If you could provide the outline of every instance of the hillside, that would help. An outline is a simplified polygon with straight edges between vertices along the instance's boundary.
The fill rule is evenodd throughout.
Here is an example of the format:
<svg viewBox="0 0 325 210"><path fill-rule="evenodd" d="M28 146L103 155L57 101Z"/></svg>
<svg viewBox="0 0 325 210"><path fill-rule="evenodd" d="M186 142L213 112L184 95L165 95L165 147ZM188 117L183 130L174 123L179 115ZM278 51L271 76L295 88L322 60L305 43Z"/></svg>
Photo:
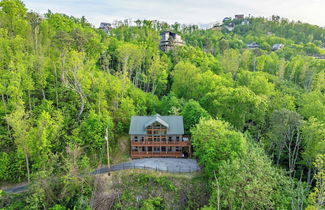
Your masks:
<svg viewBox="0 0 325 210"><path fill-rule="evenodd" d="M93 206L92 199L96 184L92 177L78 176L107 163L105 135L108 137L113 158L112 163L124 161L129 157L125 139L128 131L131 115L180 115L184 116L185 132L191 136L195 156L202 167L202 176L197 185L198 196L194 196L184 183L173 177L158 179L132 172L123 174L123 182L116 181L116 186L124 196L114 205L116 209L132 208L144 177L155 186L135 208L151 209L147 205L170 209L167 205L170 197L183 192L188 196L187 205L190 210L205 205L205 209L320 209L324 207L325 115L325 59L319 59L324 55L325 29L300 22L290 22L284 19L247 18L248 24L241 24L243 20L229 19L218 28L203 30L194 25L187 26L176 23L171 25L163 22L139 19L134 27L127 21L119 21L109 33L95 28L84 19L50 12L43 15L28 11L20 0L0 0L0 186L24 182L33 182L35 187L29 193L18 195L3 195L0 190L0 208L13 209L85 209ZM186 44L166 52L159 50L160 35L161 31L172 31L182 36ZM178 189L171 194L161 195L165 192L156 190L166 182ZM284 48L272 50L274 44L283 44ZM224 27L233 23L234 28L231 32ZM202 186L208 186L202 191L204 198L199 196ZM253 42L259 47L249 48Z"/></svg>

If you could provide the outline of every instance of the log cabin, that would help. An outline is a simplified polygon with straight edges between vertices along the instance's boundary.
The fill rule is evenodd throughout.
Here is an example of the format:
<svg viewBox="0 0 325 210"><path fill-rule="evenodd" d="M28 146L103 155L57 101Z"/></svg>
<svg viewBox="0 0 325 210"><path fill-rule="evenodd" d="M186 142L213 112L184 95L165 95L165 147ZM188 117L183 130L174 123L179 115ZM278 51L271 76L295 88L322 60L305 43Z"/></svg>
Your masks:
<svg viewBox="0 0 325 210"><path fill-rule="evenodd" d="M161 116L157 114L153 116L134 116L131 118L131 122L129 131L131 144L131 156L134 160L136 158L157 157L185 157L191 157L191 144L189 136L184 136L183 116Z"/></svg>

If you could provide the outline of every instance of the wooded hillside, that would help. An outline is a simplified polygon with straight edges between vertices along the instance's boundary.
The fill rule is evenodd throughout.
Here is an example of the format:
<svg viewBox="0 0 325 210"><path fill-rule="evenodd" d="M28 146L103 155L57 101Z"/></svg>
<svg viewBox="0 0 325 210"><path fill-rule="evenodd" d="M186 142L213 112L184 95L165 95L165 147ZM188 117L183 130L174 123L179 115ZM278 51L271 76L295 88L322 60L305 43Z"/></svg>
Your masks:
<svg viewBox="0 0 325 210"><path fill-rule="evenodd" d="M10 209L47 209L55 206L84 209L90 206L93 182L87 178L77 176L107 162L105 138L107 129L112 150L118 144L117 139L128 131L131 115L183 115L186 133L192 135L194 154L203 168L203 175L208 184L210 193L205 209L320 209L325 206L325 165L325 60L313 58L314 55L324 55L325 29L307 24L278 19L272 21L262 18L248 18L249 24L242 25L231 19L235 25L234 31L208 29L203 31L194 25L169 24L157 21L137 20L133 26L129 21L118 21L115 28L108 33L93 27L84 17L78 18L50 12L43 15L28 11L20 0L1 0L0 8L0 184L17 183L31 180L37 183L57 177L57 184L39 185L26 196L11 200L0 193L0 204ZM159 49L159 32L169 30L181 34L187 45L165 53ZM259 49L246 49L246 43L259 43ZM272 52L273 44L284 44L284 48ZM154 198L162 205L165 201L160 198Z"/></svg>

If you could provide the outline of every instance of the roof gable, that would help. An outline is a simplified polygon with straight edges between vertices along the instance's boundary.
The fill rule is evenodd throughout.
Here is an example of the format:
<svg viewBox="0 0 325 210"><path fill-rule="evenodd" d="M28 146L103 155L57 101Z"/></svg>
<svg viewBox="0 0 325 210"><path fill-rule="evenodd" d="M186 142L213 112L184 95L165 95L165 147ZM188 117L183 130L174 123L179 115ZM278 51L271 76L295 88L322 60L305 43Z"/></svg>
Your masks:
<svg viewBox="0 0 325 210"><path fill-rule="evenodd" d="M156 122L161 123L159 124L163 125L168 128L169 126L169 124L163 120L161 119L159 114L156 114L155 117L156 118L154 118L147 123L145 124L145 128L146 128Z"/></svg>
<svg viewBox="0 0 325 210"><path fill-rule="evenodd" d="M154 116L132 116L130 125L129 134L134 135L145 135L146 133L146 127L155 122L158 122L167 127L167 135L183 135L184 133L183 118L182 116L164 116L156 115Z"/></svg>

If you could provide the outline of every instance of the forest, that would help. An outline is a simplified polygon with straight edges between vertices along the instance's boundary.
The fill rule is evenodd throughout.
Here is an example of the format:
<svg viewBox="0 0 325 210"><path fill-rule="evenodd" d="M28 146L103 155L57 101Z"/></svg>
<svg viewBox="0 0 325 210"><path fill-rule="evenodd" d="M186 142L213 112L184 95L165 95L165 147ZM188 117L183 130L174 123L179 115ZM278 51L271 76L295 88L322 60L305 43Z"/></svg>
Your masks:
<svg viewBox="0 0 325 210"><path fill-rule="evenodd" d="M119 150L119 137L127 135L132 115L180 115L184 116L185 132L191 136L195 156L203 170L186 188L180 177L157 177L153 175L119 174L125 182L119 184L128 192L127 183L134 180L132 188L144 186L148 182L167 187L164 192L174 192L176 197L181 192L188 192L186 209L303 209L314 210L323 209L325 205L325 60L315 58L314 55L325 55L325 29L305 23L290 21L284 18L245 18L249 24L240 24L237 19L227 20L236 26L232 32L223 27L219 30L201 29L196 25L171 24L155 20L121 20L114 23L115 27L108 33L91 25L84 17L78 18L48 11L45 15L29 11L21 0L0 0L0 186L26 182L32 183L30 191L12 196L0 190L0 209L92 209L91 202L94 196L94 179L90 176L79 176L107 163L105 135L109 138L111 152ZM126 195L113 205L113 209L168 209L168 198L154 192L135 208ZM166 52L159 50L160 31L172 31L181 35L187 44ZM258 49L248 49L245 44L254 42L260 44ZM272 50L273 44L284 44L282 49Z"/></svg>

